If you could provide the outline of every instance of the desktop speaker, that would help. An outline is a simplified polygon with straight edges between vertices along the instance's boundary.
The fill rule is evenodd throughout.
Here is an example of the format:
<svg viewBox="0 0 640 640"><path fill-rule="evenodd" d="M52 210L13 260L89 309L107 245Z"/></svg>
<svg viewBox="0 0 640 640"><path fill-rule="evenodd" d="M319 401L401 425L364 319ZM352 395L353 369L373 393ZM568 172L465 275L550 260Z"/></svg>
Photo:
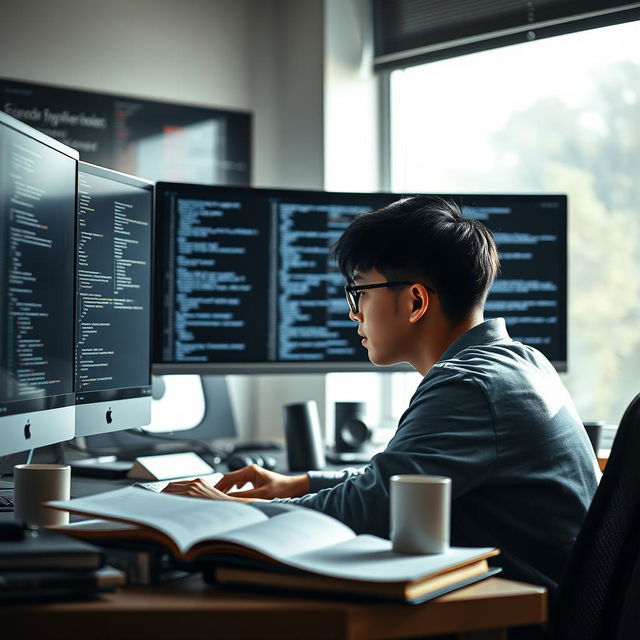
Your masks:
<svg viewBox="0 0 640 640"><path fill-rule="evenodd" d="M370 439L372 434L371 430L364 421L364 417L366 410L366 404L362 402L336 402L335 407L335 452L351 452L360 451Z"/></svg>
<svg viewBox="0 0 640 640"><path fill-rule="evenodd" d="M302 471L322 469L325 465L325 459L319 420L317 405L315 401L284 405L284 427L287 450L288 465L290 471Z"/></svg>

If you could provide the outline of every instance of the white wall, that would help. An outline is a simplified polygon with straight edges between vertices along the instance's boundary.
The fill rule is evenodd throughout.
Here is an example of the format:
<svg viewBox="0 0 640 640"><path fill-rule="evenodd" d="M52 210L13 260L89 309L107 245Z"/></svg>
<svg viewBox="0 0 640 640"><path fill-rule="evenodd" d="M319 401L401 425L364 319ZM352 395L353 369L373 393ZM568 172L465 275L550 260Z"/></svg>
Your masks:
<svg viewBox="0 0 640 640"><path fill-rule="evenodd" d="M247 110L254 112L254 185L261 186L323 188L323 0L96 0L0 0L2 19L0 26L0 77L205 106ZM320 376L303 377L275 376L250 377L230 376L232 399L241 433L255 437L280 437L282 404L314 398L324 408L324 378Z"/></svg>
<svg viewBox="0 0 640 640"><path fill-rule="evenodd" d="M378 78L373 72L373 39L369 0L325 0L324 121L325 189L337 191L375 191L381 189L381 178L379 132L379 91Z"/></svg>
<svg viewBox="0 0 640 640"><path fill-rule="evenodd" d="M21 2L3 1L0 46L0 74L15 78L157 99L166 99L198 104L245 109L250 107L248 73L250 66L249 31L247 27L248 2L244 0L180 0L111 0L107 2L96 0L22 0Z"/></svg>

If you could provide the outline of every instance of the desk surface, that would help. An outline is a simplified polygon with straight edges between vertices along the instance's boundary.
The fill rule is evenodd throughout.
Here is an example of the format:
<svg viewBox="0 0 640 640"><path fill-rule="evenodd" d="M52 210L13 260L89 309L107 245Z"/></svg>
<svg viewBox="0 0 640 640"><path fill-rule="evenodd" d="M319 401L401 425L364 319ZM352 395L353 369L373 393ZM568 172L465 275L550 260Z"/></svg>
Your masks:
<svg viewBox="0 0 640 640"><path fill-rule="evenodd" d="M447 633L458 633L465 638L505 638L506 627L540 623L546 620L546 593L543 588L495 578L489 579L417 606L389 603L349 603L333 600L274 596L249 592L222 591L205 584L198 575L166 585L149 587L130 587L94 601L0 606L3 636L16 639L44 636L51 640L84 637L99 640L106 638L121 640L128 638L160 640L171 638L183 640L234 638L286 638L305 639L324 638L354 640L374 638L402 638Z"/></svg>

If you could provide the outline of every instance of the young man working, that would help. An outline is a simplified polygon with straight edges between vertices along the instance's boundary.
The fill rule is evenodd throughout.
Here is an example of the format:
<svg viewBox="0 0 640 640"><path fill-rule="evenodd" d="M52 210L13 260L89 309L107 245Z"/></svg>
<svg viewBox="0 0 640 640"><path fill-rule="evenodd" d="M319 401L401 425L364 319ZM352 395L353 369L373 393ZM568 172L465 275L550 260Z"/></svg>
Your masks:
<svg viewBox="0 0 640 640"><path fill-rule="evenodd" d="M352 318L372 363L383 366L405 361L424 376L385 451L375 456L366 467L335 472L313 472L291 478L253 466L226 475L214 488L200 481L171 484L168 491L185 495L226 499L283 499L333 515L358 532L389 537L389 478L395 474L436 474L452 477L451 544L458 546L498 546L503 552L497 559L507 577L545 585L553 592L592 497L599 474L593 452L572 401L552 366L540 352L511 340L502 319L483 320L484 299L500 267L492 235L479 222L463 217L456 205L436 197L418 196L357 217L333 248L340 268L350 284L345 288ZM227 492L250 481L255 489L228 496Z"/></svg>

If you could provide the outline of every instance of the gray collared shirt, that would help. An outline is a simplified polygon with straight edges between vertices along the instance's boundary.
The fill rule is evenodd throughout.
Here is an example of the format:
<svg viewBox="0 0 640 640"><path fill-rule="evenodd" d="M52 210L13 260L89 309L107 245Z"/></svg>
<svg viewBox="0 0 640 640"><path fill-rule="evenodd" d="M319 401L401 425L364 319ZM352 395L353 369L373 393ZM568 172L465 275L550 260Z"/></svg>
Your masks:
<svg viewBox="0 0 640 640"><path fill-rule="evenodd" d="M503 319L491 319L471 329L454 341L420 383L385 451L375 455L366 467L335 472L309 472L312 493L289 501L333 515L357 532L389 537L389 478L395 474L436 474L452 478L451 544L458 546L497 546L503 551L496 564L502 564L505 577L533 582L554 588L597 486L599 472L595 456L571 398L551 364L536 350L510 339Z"/></svg>

